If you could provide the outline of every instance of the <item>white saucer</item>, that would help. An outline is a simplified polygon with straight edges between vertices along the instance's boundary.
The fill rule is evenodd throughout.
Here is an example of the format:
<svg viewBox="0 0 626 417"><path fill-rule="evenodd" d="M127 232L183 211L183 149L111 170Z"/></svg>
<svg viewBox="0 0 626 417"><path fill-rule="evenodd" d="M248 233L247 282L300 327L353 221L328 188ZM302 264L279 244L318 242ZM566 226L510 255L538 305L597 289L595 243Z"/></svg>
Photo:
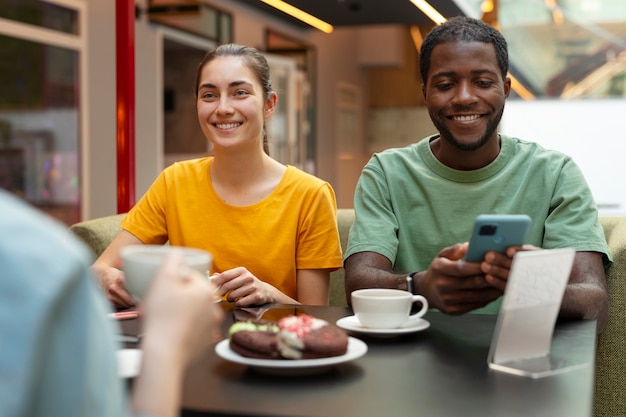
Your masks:
<svg viewBox="0 0 626 417"><path fill-rule="evenodd" d="M225 339L219 342L214 349L217 355L229 361L240 364L247 365L258 371L269 374L285 376L306 375L310 375L324 372L330 369L335 365L348 362L356 359L364 355L367 351L367 345L359 339L349 337L348 342L348 348L346 354L338 356L313 359L294 360L268 359L259 359L246 357L242 356L230 349L229 340Z"/></svg>
<svg viewBox="0 0 626 417"><path fill-rule="evenodd" d="M430 327L430 323L422 318L414 319L410 319L398 328L384 329L370 328L364 327L354 315L339 319L336 323L337 326L345 330L382 337L391 337L403 334L412 333L424 330Z"/></svg>

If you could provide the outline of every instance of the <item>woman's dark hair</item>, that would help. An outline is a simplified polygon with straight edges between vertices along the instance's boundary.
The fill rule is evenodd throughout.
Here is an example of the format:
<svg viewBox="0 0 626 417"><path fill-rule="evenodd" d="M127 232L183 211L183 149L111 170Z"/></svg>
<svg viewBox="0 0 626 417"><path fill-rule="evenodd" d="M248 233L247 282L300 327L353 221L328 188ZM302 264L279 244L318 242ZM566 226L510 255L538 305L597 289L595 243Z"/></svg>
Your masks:
<svg viewBox="0 0 626 417"><path fill-rule="evenodd" d="M420 50L420 73L424 84L426 84L429 70L431 65L431 57L433 49L439 44L451 42L480 42L492 44L495 50L498 63L503 79L506 77L509 67L509 60L506 40L500 32L488 24L480 20L462 16L458 17L454 17L442 24L433 28L425 37Z"/></svg>
<svg viewBox="0 0 626 417"><path fill-rule="evenodd" d="M224 44L207 53L198 66L195 87L196 100L202 71L205 66L216 58L233 56L236 57L241 57L244 62L253 72L262 86L264 102L275 95L271 81L269 65L266 58L255 48L245 46L231 43L232 44ZM264 122L263 129L263 149L269 156L269 149L266 128Z"/></svg>

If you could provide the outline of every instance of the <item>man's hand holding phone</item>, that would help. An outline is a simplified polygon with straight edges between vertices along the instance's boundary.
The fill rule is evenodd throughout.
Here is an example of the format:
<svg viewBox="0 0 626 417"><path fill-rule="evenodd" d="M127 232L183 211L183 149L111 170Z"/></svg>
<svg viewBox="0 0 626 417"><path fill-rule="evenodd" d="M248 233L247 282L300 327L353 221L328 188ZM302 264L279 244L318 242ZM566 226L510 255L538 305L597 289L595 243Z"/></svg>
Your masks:
<svg viewBox="0 0 626 417"><path fill-rule="evenodd" d="M490 284L485 279L485 275L481 270L481 264L477 262L466 262L463 258L466 253L468 242L456 244L441 250L433 260L428 269L414 275L414 280L417 284L416 290L426 297L430 306L438 309L447 314L460 315L484 306L501 296L502 292Z"/></svg>
<svg viewBox="0 0 626 417"><path fill-rule="evenodd" d="M522 246L511 246L507 248L505 253L503 254L496 252L488 252L483 262L481 262L481 270L484 272L486 281L491 285L499 289L504 292L508 279L510 270L512 266L514 256L517 252L541 249L532 245L524 245Z"/></svg>
<svg viewBox="0 0 626 417"><path fill-rule="evenodd" d="M523 245L530 223L530 218L525 215L480 215L476 219L469 243L458 244L442 249L427 270L418 275L420 290L427 298L431 306L435 307L448 314L462 314L486 305L501 296L505 288L513 256Z"/></svg>
<svg viewBox="0 0 626 417"><path fill-rule="evenodd" d="M467 253L465 259L472 262L481 262L481 269L485 276L485 280L491 285L500 290L504 291L512 261L514 255L524 244L531 221L530 216L517 214L509 214L507 215L480 215L476 218Z"/></svg>

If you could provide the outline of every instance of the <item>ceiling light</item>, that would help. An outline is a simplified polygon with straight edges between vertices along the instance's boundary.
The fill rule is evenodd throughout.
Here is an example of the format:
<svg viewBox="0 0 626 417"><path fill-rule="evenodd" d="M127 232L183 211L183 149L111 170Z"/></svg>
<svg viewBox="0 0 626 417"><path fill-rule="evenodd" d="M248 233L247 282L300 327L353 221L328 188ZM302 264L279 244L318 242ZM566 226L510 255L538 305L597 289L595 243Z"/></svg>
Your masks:
<svg viewBox="0 0 626 417"><path fill-rule="evenodd" d="M447 19L441 15L438 11L425 0L410 0L418 9L434 22L438 25L444 23Z"/></svg>
<svg viewBox="0 0 626 417"><path fill-rule="evenodd" d="M420 50L423 40L419 27L416 25L412 25L410 28L410 34L415 48L419 55Z"/></svg>
<svg viewBox="0 0 626 417"><path fill-rule="evenodd" d="M485 0L481 3L480 8L484 15L485 14L492 12L494 9L494 5L493 0Z"/></svg>
<svg viewBox="0 0 626 417"><path fill-rule="evenodd" d="M295 18L302 21L319 30L326 33L330 33L334 30L333 26L307 13L302 10L297 8L286 2L281 0L260 0L263 2Z"/></svg>

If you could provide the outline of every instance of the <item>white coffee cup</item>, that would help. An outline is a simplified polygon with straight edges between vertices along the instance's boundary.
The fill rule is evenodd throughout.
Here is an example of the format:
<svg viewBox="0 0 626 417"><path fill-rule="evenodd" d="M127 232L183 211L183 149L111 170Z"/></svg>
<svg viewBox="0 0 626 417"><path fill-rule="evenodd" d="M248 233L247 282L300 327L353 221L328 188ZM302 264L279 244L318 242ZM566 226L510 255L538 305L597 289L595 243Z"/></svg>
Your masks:
<svg viewBox="0 0 626 417"><path fill-rule="evenodd" d="M357 318L362 325L369 328L383 329L398 328L408 321L422 317L427 311L428 307L428 303L424 296L418 295L414 295L407 291L395 289L369 288L371 289L354 290L351 295L352 308ZM419 312L411 315L410 313L413 302L420 302L422 306Z"/></svg>
<svg viewBox="0 0 626 417"><path fill-rule="evenodd" d="M125 285L126 289L138 302L143 299L151 283L163 261L164 256L173 251L177 251L183 255L185 265L200 272L205 277L212 266L212 257L210 253L204 250L186 247L175 246L151 245L132 245L121 248L120 254L122 261L122 269L124 273Z"/></svg>

